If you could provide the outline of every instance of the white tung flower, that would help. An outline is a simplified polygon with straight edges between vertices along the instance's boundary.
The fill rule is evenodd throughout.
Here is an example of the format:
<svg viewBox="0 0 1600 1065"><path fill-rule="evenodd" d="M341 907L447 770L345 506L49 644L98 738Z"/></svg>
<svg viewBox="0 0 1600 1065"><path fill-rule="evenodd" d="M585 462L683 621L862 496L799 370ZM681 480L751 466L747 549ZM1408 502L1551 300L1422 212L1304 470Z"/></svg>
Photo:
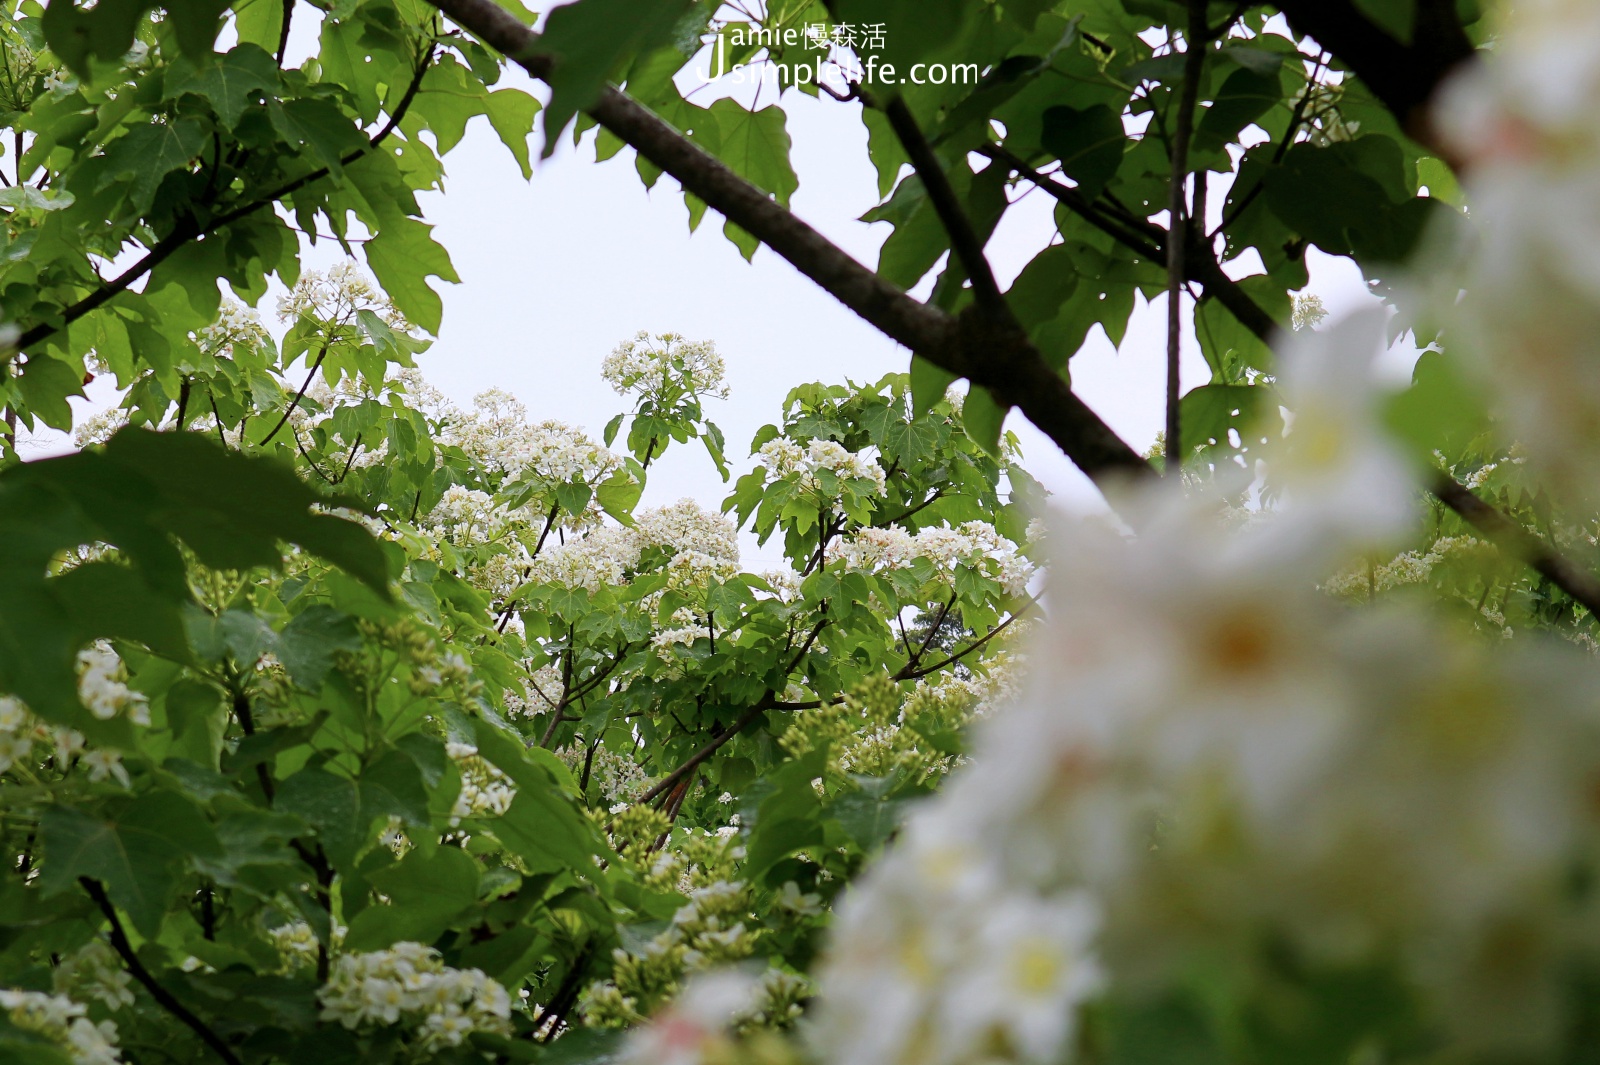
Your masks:
<svg viewBox="0 0 1600 1065"><path fill-rule="evenodd" d="M676 334L663 334L653 337L646 332L640 332L631 340L619 344L602 364L602 377L620 394L635 393L658 400L666 398L669 392L678 389L698 395L727 398L729 390L725 382L725 364L712 341L688 341Z"/></svg>
<svg viewBox="0 0 1600 1065"><path fill-rule="evenodd" d="M129 688L125 682L125 671L120 659L105 641L99 641L78 653L79 695L85 707L99 720L109 720L123 713L135 725L148 726L150 722L148 704L144 695Z"/></svg>
<svg viewBox="0 0 1600 1065"><path fill-rule="evenodd" d="M122 1054L117 1044L117 1028L113 1021L104 1021L96 1024L87 1019L85 1006L63 995L52 995L31 991L0 989L0 1009L7 1011L11 1023L18 1028L35 1033L60 1046L74 1065L119 1065Z"/></svg>

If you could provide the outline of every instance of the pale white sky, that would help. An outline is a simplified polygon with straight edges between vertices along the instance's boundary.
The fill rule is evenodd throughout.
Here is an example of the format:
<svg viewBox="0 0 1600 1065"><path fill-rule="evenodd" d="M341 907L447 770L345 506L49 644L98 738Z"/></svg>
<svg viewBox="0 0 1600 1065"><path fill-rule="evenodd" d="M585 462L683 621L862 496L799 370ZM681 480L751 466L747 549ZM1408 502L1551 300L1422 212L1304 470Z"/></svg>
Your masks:
<svg viewBox="0 0 1600 1065"><path fill-rule="evenodd" d="M869 380L906 368L909 356L764 247L747 264L721 233L721 218L709 211L698 233L689 234L683 198L669 176L647 193L635 172L631 149L602 164L593 163L592 134L578 150L566 143L526 181L485 120L479 117L447 160L446 191L421 197L424 213L452 257L463 283L441 286L445 316L439 340L419 361L430 380L459 403L492 386L517 394L535 418L555 417L598 433L623 402L599 378L600 361L620 341L643 329L714 340L726 358L733 396L711 404L711 416L725 432L736 477L755 429L777 417L785 391L803 381ZM799 185L791 206L802 217L869 266L890 228L855 221L876 203L876 186L856 105L790 92L784 98ZM1074 388L1128 442L1141 450L1150 446L1163 419L1164 301L1137 307L1120 351L1096 327L1071 365ZM988 248L1003 287L1052 236L1051 200L1034 192L1010 210ZM727 491L698 445L677 447L652 468L645 502L662 504L687 495L715 507ZM1068 505L1094 506L1098 496L1082 475L1018 414L1006 422L1022 439L1026 466ZM1372 299L1353 264L1311 252L1312 285L1335 317ZM1190 340L1183 369L1186 389L1207 380L1206 366ZM63 449L60 434L47 434L23 448L34 456ZM343 253L325 241L309 252L308 266L322 266ZM84 411L113 403L115 393L97 381ZM515 71L503 82L543 94ZM260 308L270 320L273 295ZM1215 185L1210 202L1223 202Z"/></svg>

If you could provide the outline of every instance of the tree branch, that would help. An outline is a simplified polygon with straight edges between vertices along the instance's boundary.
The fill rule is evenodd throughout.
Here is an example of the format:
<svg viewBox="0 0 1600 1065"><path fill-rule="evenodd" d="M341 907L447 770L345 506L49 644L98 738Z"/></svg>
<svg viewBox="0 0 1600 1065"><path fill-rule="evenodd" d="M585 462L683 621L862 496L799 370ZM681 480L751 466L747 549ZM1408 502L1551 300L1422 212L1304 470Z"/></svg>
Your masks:
<svg viewBox="0 0 1600 1065"><path fill-rule="evenodd" d="M1082 402L1026 338L964 314L953 319L937 308L916 301L875 274L653 113L621 92L607 86L586 113L693 194L763 242L851 310L891 338L940 367L989 389L999 402L1017 407L1090 477L1098 481L1148 474L1151 467ZM1441 39L1402 47L1355 13L1351 0L1284 0L1279 5L1294 26L1310 34L1350 68L1426 143L1427 130L1411 120L1449 70L1474 54L1449 0L1418 0L1418 26L1443 26ZM537 52L538 36L492 0L430 0L440 11L542 80L553 70L553 58ZM1190 247L1184 257L1186 274L1257 336L1270 342L1279 325L1225 275L1208 248ZM1090 222L1149 259L1165 254L1164 241L1153 247L1148 232L1132 235L1071 191L1047 179L1001 149L978 149L1023 174ZM1404 54L1387 77L1379 67L1396 47ZM1415 68L1405 67L1405 55L1427 53L1428 61ZM1439 496L1448 505L1471 506L1453 494Z"/></svg>
<svg viewBox="0 0 1600 1065"><path fill-rule="evenodd" d="M80 877L79 882L110 923L110 939L112 947L122 959L130 975L148 991L157 1004L190 1029L228 1065L242 1065L240 1059L222 1038L157 981L140 960L131 945L113 905L99 882L89 877Z"/></svg>
<svg viewBox="0 0 1600 1065"><path fill-rule="evenodd" d="M1521 558L1525 563L1600 619L1600 580L1571 561L1449 476L1440 471L1431 486L1432 491L1445 505L1503 549Z"/></svg>
<svg viewBox="0 0 1600 1065"><path fill-rule="evenodd" d="M1015 319L998 286L984 252L984 243L975 231L938 158L902 97L895 97L882 109L907 155L950 240L952 250L971 283L975 302L998 322L1014 323Z"/></svg>
<svg viewBox="0 0 1600 1065"><path fill-rule="evenodd" d="M636 804L648 803L658 797L695 769L727 742L768 710L776 706L771 692L749 708L727 728L717 734L683 763L638 798Z"/></svg>
<svg viewBox="0 0 1600 1065"><path fill-rule="evenodd" d="M892 678L897 681L919 679L954 664L985 645L1030 610L1037 604L1039 596L1033 595L1004 621L997 625L986 634L966 647L932 666L917 668L914 661L910 661Z"/></svg>
<svg viewBox="0 0 1600 1065"><path fill-rule="evenodd" d="M1147 471L1149 465L1080 400L1021 332L998 328L992 320L968 313L956 318L912 298L874 273L653 113L618 90L607 87L586 110L591 117L696 196L767 245L846 306L888 336L942 368L989 389L999 403L1017 407L1093 479L1104 480ZM537 36L493 0L429 0L456 23L522 65L533 77L548 78L553 59L537 52Z"/></svg>
<svg viewBox="0 0 1600 1065"><path fill-rule="evenodd" d="M260 443L263 447L272 440L288 421L305 395L318 370L323 363L332 341L331 334L324 341L301 387L283 413L279 421Z"/></svg>
<svg viewBox="0 0 1600 1065"><path fill-rule="evenodd" d="M283 65L291 32L293 9L294 11L295 0L282 0L281 24L278 44L275 55L276 62L279 67Z"/></svg>

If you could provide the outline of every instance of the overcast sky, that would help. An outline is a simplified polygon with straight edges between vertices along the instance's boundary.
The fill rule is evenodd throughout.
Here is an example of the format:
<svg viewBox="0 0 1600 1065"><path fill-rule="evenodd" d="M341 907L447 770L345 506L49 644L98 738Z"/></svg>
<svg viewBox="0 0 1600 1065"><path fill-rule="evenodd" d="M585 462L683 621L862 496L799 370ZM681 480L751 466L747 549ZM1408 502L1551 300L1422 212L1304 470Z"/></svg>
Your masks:
<svg viewBox="0 0 1600 1065"><path fill-rule="evenodd" d="M800 381L872 380L907 367L909 356L764 247L747 264L723 235L714 211L691 236L682 197L668 176L647 193L636 173L631 149L604 163L593 163L592 136L577 150L568 141L527 180L482 117L446 160L446 189L421 197L423 209L461 277L461 285L443 285L444 323L436 345L419 360L424 373L444 392L463 404L483 388L500 387L522 398L535 418L555 417L598 432L623 402L598 377L601 360L619 342L644 329L714 340L726 358L733 396L709 411L728 437L730 460L741 466L754 430L777 417L785 392ZM800 216L870 266L890 228L855 220L876 203L876 183L856 105L790 92L784 98L799 185L791 206ZM1152 443L1163 419L1164 301L1137 307L1120 351L1096 327L1071 363L1074 388L1129 443L1142 451ZM1053 235L1052 200L1033 192L1009 212L988 248L1003 287ZM727 492L702 451L680 446L652 468L646 502L669 502L687 494L715 506ZM1006 423L1022 438L1026 466L1066 503L1093 506L1095 491L1043 436L1015 414ZM1354 265L1312 253L1312 285L1335 316L1371 300ZM1185 343L1184 388L1205 382L1207 370L1191 340ZM308 265L323 266L342 253L325 241L309 252ZM97 381L85 410L115 401L108 387ZM38 440L32 455L63 446L57 437ZM516 72L503 81L539 92ZM260 309L271 318L271 296Z"/></svg>

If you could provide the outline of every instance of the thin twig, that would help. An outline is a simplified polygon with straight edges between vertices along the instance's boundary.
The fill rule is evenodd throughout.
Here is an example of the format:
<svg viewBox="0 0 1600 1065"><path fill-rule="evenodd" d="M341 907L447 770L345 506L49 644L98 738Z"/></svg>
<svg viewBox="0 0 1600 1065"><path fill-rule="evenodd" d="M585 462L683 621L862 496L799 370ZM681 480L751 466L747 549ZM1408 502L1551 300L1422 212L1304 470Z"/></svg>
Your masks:
<svg viewBox="0 0 1600 1065"><path fill-rule="evenodd" d="M331 333L326 338L302 385L291 402L285 409L279 421L261 442L259 446L264 446L271 441L289 420L303 398L326 357L332 341Z"/></svg>
<svg viewBox="0 0 1600 1065"><path fill-rule="evenodd" d="M1035 594L1011 613L1010 617L993 628L989 632L966 647L934 665L921 668L913 668L915 664L912 660L892 678L897 681L919 679L954 664L982 647L997 636L1036 605L1039 597Z"/></svg>

